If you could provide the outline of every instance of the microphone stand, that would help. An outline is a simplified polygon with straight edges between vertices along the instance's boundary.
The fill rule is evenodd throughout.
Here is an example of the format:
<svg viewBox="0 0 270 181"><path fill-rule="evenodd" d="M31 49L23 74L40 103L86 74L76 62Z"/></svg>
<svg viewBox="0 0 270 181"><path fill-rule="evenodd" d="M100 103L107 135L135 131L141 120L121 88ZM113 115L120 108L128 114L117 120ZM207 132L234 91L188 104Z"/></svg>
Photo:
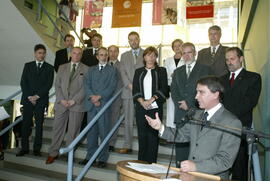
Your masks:
<svg viewBox="0 0 270 181"><path fill-rule="evenodd" d="M174 136L172 150L170 160L167 171L165 179L166 178L168 178L169 171L171 166L173 156L174 148L176 143L175 142L177 136L178 130L179 129L181 129L185 124L189 122L189 120L186 115L180 122L176 122L176 127Z"/></svg>
<svg viewBox="0 0 270 181"><path fill-rule="evenodd" d="M263 138L270 139L270 135L262 132L253 130L249 128L243 127L242 129L216 123L212 123L209 121L203 121L199 119L197 119L192 116L191 116L187 119L193 124L202 125L207 127L216 129L227 132L235 134L238 133L240 134L241 133L246 135L246 139L248 144L248 181L251 181L252 160L251 158L253 153L256 151L257 147L257 146L253 145L256 143L254 142L259 142L259 138Z"/></svg>

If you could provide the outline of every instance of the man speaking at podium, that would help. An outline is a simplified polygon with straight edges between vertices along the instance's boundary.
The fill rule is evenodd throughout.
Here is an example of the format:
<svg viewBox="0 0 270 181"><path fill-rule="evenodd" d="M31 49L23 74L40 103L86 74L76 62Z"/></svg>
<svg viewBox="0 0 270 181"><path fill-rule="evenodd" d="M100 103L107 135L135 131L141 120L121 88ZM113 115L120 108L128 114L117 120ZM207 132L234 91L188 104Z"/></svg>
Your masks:
<svg viewBox="0 0 270 181"><path fill-rule="evenodd" d="M195 124L191 121L178 130L175 128L170 128L163 125L160 120L157 113L155 120L147 116L146 117L150 126L159 131L160 137L169 141L173 141L177 130L176 142L186 142L190 141L190 147L189 160L181 161L181 171L186 172L194 171L217 175L224 179L228 179L230 168L232 167L238 151L240 143L240 133L229 131L231 130L224 131L220 129L210 128L201 124ZM200 120L204 122L209 121L212 123L216 123L231 127L242 128L241 122L232 114L223 107L221 100L224 89L217 77L207 77L200 79L197 83L197 87L196 89L197 93L195 98L198 102L201 109L195 112L194 120Z"/></svg>

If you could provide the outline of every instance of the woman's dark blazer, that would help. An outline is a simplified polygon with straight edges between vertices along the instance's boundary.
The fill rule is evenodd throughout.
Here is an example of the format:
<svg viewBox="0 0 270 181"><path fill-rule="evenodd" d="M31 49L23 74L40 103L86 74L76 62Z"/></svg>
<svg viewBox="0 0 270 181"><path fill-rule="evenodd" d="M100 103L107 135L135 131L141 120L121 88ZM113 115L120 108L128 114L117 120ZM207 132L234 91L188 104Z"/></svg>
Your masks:
<svg viewBox="0 0 270 181"><path fill-rule="evenodd" d="M152 78L152 96L157 96L157 97L156 101L158 105L160 105L164 103L168 97L169 96L167 78L167 73L165 68L163 67L156 66L155 68L151 70ZM132 90L134 102L135 104L138 103L137 99L140 98L144 98L143 81L147 72L148 71L144 68L146 67L142 67L137 69L136 68L133 80L133 88Z"/></svg>

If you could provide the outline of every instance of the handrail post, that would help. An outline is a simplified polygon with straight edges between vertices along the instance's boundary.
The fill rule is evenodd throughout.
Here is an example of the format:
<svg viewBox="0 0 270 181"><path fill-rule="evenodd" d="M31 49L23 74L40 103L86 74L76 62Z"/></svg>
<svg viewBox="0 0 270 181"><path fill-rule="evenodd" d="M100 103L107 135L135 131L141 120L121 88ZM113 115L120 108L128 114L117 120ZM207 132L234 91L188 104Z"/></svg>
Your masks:
<svg viewBox="0 0 270 181"><path fill-rule="evenodd" d="M67 176L67 181L72 181L73 173L73 162L74 148L68 153L68 161Z"/></svg>
<svg viewBox="0 0 270 181"><path fill-rule="evenodd" d="M60 6L57 1L58 0L55 0L55 2L61 14L63 14L63 15L65 18L68 24L74 32L77 37L82 44L83 47L85 47L84 42L78 34L75 29L74 26L73 27L69 19L66 14L65 14Z"/></svg>
<svg viewBox="0 0 270 181"><path fill-rule="evenodd" d="M41 19L41 15L42 3L41 5L42 1L41 3L42 0L37 0L38 2L38 7L37 12L36 21L38 21L38 23Z"/></svg>
<svg viewBox="0 0 270 181"><path fill-rule="evenodd" d="M49 19L56 29L61 36L64 41L64 36L57 26L56 24L51 17L47 11L45 7L44 9L44 7L41 3L41 6L43 10Z"/></svg>

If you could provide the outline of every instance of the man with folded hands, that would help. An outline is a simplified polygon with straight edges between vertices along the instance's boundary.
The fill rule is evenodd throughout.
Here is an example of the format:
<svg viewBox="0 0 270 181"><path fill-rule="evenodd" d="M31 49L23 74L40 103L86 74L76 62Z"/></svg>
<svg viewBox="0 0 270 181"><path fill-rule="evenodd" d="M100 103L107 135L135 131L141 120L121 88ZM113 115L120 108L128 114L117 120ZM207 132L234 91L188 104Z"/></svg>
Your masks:
<svg viewBox="0 0 270 181"><path fill-rule="evenodd" d="M82 49L78 47L74 47L71 52L71 62L60 66L57 75L55 83L56 100L54 110L55 108L55 117L53 127L53 135L49 155L46 161L46 164L50 164L54 162L58 155L63 139L64 139L66 130L67 130L66 141L66 146L68 146L76 137L79 134L82 121L85 110L84 105L85 94L84 87L84 80L89 67L80 62L82 55Z"/></svg>

